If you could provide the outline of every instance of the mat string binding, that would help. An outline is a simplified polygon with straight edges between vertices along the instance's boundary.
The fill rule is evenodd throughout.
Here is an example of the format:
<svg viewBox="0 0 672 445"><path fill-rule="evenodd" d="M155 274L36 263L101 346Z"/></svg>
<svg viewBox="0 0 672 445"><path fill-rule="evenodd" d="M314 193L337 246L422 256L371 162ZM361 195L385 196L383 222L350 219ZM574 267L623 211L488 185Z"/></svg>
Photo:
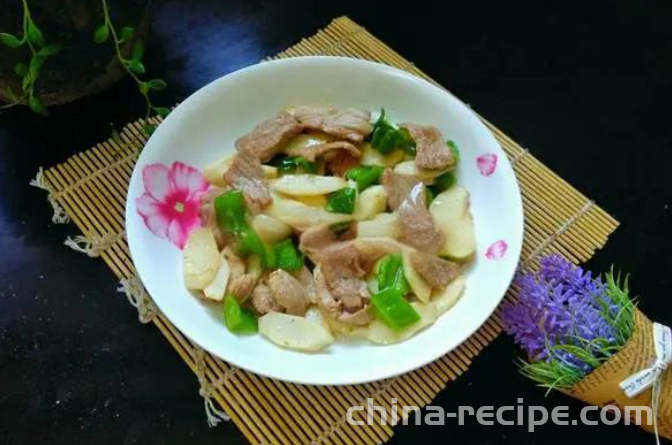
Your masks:
<svg viewBox="0 0 672 445"><path fill-rule="evenodd" d="M158 309L153 301L145 289L137 275L131 278L120 280L120 285L117 289L118 292L125 294L130 304L134 306L138 312L138 319L143 324L147 324L154 320L158 313Z"/></svg>
<svg viewBox="0 0 672 445"><path fill-rule="evenodd" d="M124 232L116 234L112 233L105 233L101 236L95 234L90 236L88 238L82 235L76 235L73 239L69 236L66 238L63 244L75 251L83 253L92 258L99 257L101 253L123 238Z"/></svg>
<svg viewBox="0 0 672 445"><path fill-rule="evenodd" d="M215 388L224 384L237 370L234 366L223 375L212 385L206 375L205 352L201 347L194 346L195 364L195 371L200 386L199 390L199 394L204 400L204 408L206 413L207 421L209 427L216 427L222 421L229 421L230 417L223 411L217 408L212 399L212 394Z"/></svg>
<svg viewBox="0 0 672 445"><path fill-rule="evenodd" d="M67 223L71 220L63 208L57 202L54 196L54 192L51 186L46 181L44 177L44 171L43 167L39 167L38 171L34 179L29 182L29 185L43 190L48 192L47 199L53 210L52 221L55 224L63 224Z"/></svg>

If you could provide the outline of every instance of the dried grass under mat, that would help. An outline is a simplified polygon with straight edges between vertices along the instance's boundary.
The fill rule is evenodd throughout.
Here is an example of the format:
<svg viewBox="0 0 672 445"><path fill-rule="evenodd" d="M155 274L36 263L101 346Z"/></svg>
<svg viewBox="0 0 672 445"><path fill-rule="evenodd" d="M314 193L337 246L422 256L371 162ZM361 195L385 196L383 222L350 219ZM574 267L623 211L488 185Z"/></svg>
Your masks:
<svg viewBox="0 0 672 445"><path fill-rule="evenodd" d="M261 377L236 368L206 353L188 341L155 307L137 279L124 233L124 210L127 187L139 151L147 140L141 131L144 121L137 121L127 126L120 135L39 174L34 184L48 190L50 200L55 208L55 220L64 220L63 210L82 232L84 238L70 240L69 244L92 256L100 256L122 282L121 289L138 309L141 321L154 323L187 364L198 376L210 421L216 424L218 408L212 402L212 397L251 443L282 444L378 444L387 441L394 434L391 425L353 426L346 422L346 409L354 405L365 405L367 397L389 410L390 398L396 398L398 405L426 405L453 380L468 369L472 359L501 332L499 318L496 313L470 338L453 352L422 368L402 376L368 384L336 387L320 387L289 384ZM576 263L588 260L619 224L603 210L547 168L493 125L483 120L503 148L514 167L522 191L525 214L525 235L522 257L522 267L536 267L537 258L542 254L556 252ZM279 54L276 58L310 55L333 55L355 57L384 63L406 70L433 83L427 75L348 18L342 16L313 36ZM513 287L507 294L507 298L516 297Z"/></svg>

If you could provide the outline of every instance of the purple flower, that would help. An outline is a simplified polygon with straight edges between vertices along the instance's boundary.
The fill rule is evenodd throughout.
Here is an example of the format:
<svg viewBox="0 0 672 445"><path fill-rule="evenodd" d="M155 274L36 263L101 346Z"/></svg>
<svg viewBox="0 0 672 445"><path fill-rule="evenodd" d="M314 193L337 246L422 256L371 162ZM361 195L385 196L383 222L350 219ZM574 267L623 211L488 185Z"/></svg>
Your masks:
<svg viewBox="0 0 672 445"><path fill-rule="evenodd" d="M614 329L603 317L605 311L617 311L617 308L606 294L606 285L599 279L593 279L590 272L586 272L559 255L550 255L541 259L539 271L519 274L514 282L520 289L517 303L504 303L501 313L505 330L514 337L515 342L526 351L531 361L558 361L570 367L576 368L587 373L592 370L590 364L570 352L557 348L558 345L570 345L580 347L590 355L597 358L601 356L604 343L612 344L616 342Z"/></svg>

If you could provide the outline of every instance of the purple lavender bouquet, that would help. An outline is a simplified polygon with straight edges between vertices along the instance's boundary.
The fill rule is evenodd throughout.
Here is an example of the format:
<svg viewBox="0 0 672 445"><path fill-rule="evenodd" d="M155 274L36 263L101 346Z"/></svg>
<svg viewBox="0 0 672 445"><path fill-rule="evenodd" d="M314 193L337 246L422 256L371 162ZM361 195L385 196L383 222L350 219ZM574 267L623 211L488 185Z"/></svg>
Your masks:
<svg viewBox="0 0 672 445"><path fill-rule="evenodd" d="M527 360L521 360L521 372L548 389L569 389L619 351L631 337L635 326L635 303L630 299L627 278L623 280L612 272L597 278L558 255L550 255L541 259L539 271L518 274L514 283L519 289L518 300L514 303L505 303L501 312L504 328L527 354Z"/></svg>

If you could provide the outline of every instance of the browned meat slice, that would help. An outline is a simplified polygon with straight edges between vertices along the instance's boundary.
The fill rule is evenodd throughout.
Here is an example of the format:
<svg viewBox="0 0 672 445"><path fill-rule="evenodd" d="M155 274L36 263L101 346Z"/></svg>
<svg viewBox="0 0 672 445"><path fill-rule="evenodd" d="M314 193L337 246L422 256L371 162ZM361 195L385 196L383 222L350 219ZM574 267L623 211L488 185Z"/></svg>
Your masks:
<svg viewBox="0 0 672 445"><path fill-rule="evenodd" d="M363 300L367 300L370 296L366 282L360 279L352 277L345 278L336 278L330 285L332 294L337 300L341 300L345 309L351 311L361 308L363 304Z"/></svg>
<svg viewBox="0 0 672 445"><path fill-rule="evenodd" d="M337 235L327 223L323 225L315 226L309 228L301 234L299 242L299 248L310 257L311 256L319 251L323 250L338 242L353 239L356 235L356 224L350 224L349 229L339 235Z"/></svg>
<svg viewBox="0 0 672 445"><path fill-rule="evenodd" d="M359 157L352 156L346 152L341 151L330 157L326 161L326 169L334 175L343 177L348 170L352 168L356 167L360 164Z"/></svg>
<svg viewBox="0 0 672 445"><path fill-rule="evenodd" d="M353 109L338 109L326 107L298 106L293 111L294 117L307 129L321 131L334 136L356 142L361 142L365 137L369 135L372 129L369 112Z"/></svg>
<svg viewBox="0 0 672 445"><path fill-rule="evenodd" d="M316 259L319 264L327 282L331 285L340 279L349 278L361 278L366 274L366 270L362 266L360 253L353 242L342 242L331 246L318 252Z"/></svg>
<svg viewBox="0 0 672 445"><path fill-rule="evenodd" d="M279 152L288 141L302 131L302 125L297 121L295 117L283 110L274 117L263 122L258 125L249 133L236 140L235 145L238 151L247 151L253 153L262 162L266 162Z"/></svg>
<svg viewBox="0 0 672 445"><path fill-rule="evenodd" d="M252 274L246 273L246 269L244 261L235 254L231 249L227 247L223 251L230 268L230 275L227 287L227 292L232 294L241 302L247 299L253 290L258 280L258 277Z"/></svg>
<svg viewBox="0 0 672 445"><path fill-rule="evenodd" d="M204 227L210 227L220 249L232 242L232 237L220 229L216 219L213 203L214 199L223 193L226 190L216 187L211 188L202 195L200 201L199 213Z"/></svg>
<svg viewBox="0 0 672 445"><path fill-rule="evenodd" d="M344 323L354 325L366 325L373 319L368 312L368 301L362 308L351 313L346 310L344 306L351 303L345 303L342 299L338 301L333 296L319 267L314 270L315 280L319 294L318 306L324 315ZM356 307L352 305L350 307Z"/></svg>
<svg viewBox="0 0 672 445"><path fill-rule="evenodd" d="M416 152L415 163L418 168L434 170L446 169L454 165L455 161L454 157L451 151L447 146L442 134L438 128L431 126L418 125L417 124L402 124L401 127L406 128L416 143Z"/></svg>
<svg viewBox="0 0 672 445"><path fill-rule="evenodd" d="M288 314L301 316L305 314L308 301L308 297L304 288L296 278L282 269L278 269L268 277L267 282L272 292L276 302L285 309Z"/></svg>
<svg viewBox="0 0 672 445"><path fill-rule="evenodd" d="M336 301L330 291L325 278L319 267L314 268L314 276L316 285L318 292L318 306L323 314L332 318L336 319L341 312L340 303Z"/></svg>
<svg viewBox="0 0 672 445"><path fill-rule="evenodd" d="M344 152L353 157L358 158L361 156L361 152L352 143L345 141L336 141L334 142L328 142L313 146L292 149L286 150L286 153L291 156L301 156L314 163L318 157L320 157L327 155L334 155L333 151Z"/></svg>
<svg viewBox="0 0 672 445"><path fill-rule="evenodd" d="M364 326L369 324L373 319L368 309L368 305L360 309L355 312L344 312L338 317L338 321L347 324L359 326Z"/></svg>
<svg viewBox="0 0 672 445"><path fill-rule="evenodd" d="M305 289L308 299L312 303L316 303L319 297L317 287L313 275L305 265L303 268L293 274Z"/></svg>
<svg viewBox="0 0 672 445"><path fill-rule="evenodd" d="M426 281L428 285L434 289L443 289L448 284L460 275L460 269L459 265L436 256L417 251L411 253L411 263L420 276Z"/></svg>
<svg viewBox="0 0 672 445"><path fill-rule="evenodd" d="M410 194L413 188L418 184L423 183L420 179L414 176L395 173L390 169L386 169L381 176L381 182L384 187L388 197L388 205L392 210L396 210L401 204Z"/></svg>
<svg viewBox="0 0 672 445"><path fill-rule="evenodd" d="M272 200L262 166L258 158L250 151L240 151L234 157L233 161L224 176L226 182L236 189L242 191L249 209L254 212L258 212L266 206L271 203Z"/></svg>
<svg viewBox="0 0 672 445"><path fill-rule="evenodd" d="M427 208L426 199L425 187L423 183L418 183L411 191L407 198L403 200L397 211L401 235L400 241L428 254L436 254L444 243L445 239L445 235L436 225L432 215Z"/></svg>
<svg viewBox="0 0 672 445"><path fill-rule="evenodd" d="M271 289L264 284L260 283L255 288L251 296L251 302L254 309L261 315L271 312L282 312L283 310L281 306L274 299Z"/></svg>

